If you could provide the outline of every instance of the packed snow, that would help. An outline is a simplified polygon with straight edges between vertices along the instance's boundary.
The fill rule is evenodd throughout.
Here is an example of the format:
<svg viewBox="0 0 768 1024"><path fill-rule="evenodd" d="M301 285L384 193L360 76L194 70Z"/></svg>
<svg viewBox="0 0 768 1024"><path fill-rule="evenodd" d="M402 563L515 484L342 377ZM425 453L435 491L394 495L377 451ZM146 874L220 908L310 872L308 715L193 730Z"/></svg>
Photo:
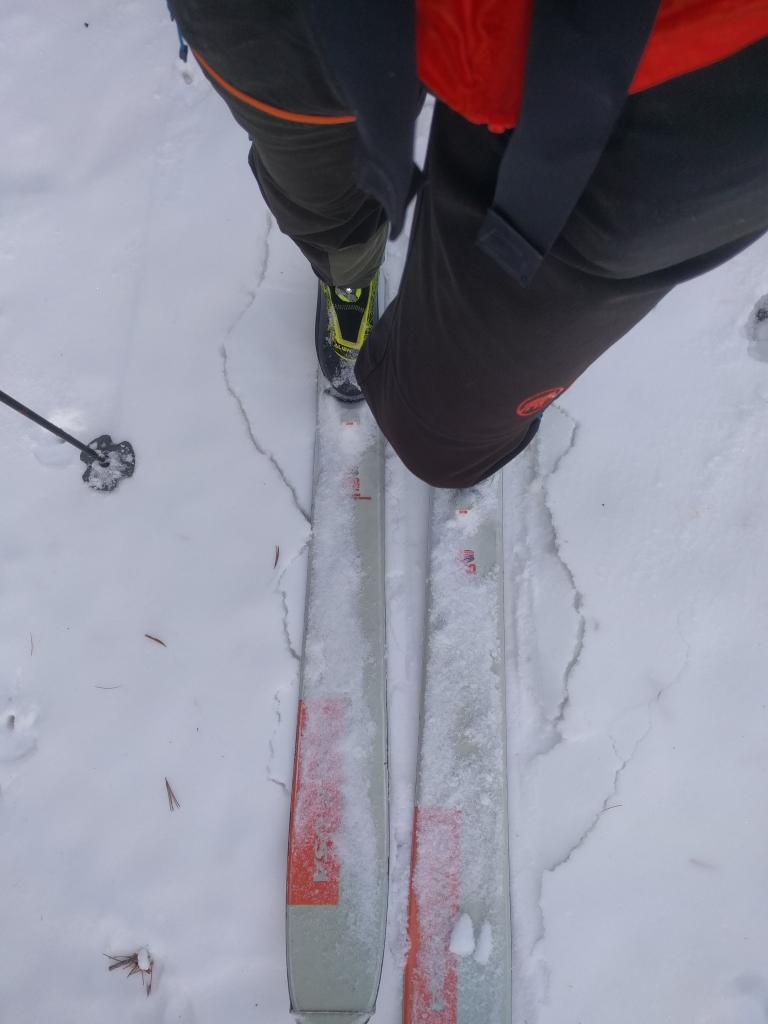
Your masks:
<svg viewBox="0 0 768 1024"><path fill-rule="evenodd" d="M449 945L450 952L459 957L466 957L472 955L475 950L475 944L474 929L471 916L466 913L462 913L456 920L452 928Z"/></svg>
<svg viewBox="0 0 768 1024"><path fill-rule="evenodd" d="M0 406L0 848L0 1016L13 1024L246 1024L289 1024L284 938L286 844L304 601L316 396L312 329L316 293L311 273L267 213L246 163L247 141L195 67L178 63L176 37L162 2L52 4L6 0L0 12L0 119L3 139L0 262L0 387L87 442L105 433L135 445L137 472L109 494L84 487L79 453ZM767 238L719 270L679 288L549 409L535 445L504 472L506 628L513 948L513 1024L764 1024L768 1019L768 804L768 700L766 696L768 361L764 326ZM427 490L388 453L386 523L391 799L391 873L387 952L375 1024L400 1021L424 614ZM385 278L391 297L406 250L404 237L391 244ZM476 962L496 941L475 919Z"/></svg>

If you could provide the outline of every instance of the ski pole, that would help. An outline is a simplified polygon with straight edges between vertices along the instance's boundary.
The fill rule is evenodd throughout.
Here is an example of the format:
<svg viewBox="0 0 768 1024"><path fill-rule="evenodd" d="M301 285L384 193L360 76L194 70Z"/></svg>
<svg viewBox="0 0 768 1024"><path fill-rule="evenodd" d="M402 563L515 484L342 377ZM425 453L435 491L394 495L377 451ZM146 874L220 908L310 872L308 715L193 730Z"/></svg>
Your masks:
<svg viewBox="0 0 768 1024"><path fill-rule="evenodd" d="M7 394L0 390L0 402L29 419L79 450L81 461L85 462L87 466L82 479L92 488L98 490L113 490L122 478L132 476L135 468L135 453L131 444L126 441L115 444L109 435L102 435L87 445Z"/></svg>
<svg viewBox="0 0 768 1024"><path fill-rule="evenodd" d="M8 406L77 448L91 459L97 459L103 464L107 463L106 457L102 458L98 453L59 427L33 411L4 392L0 391L0 400Z"/></svg>

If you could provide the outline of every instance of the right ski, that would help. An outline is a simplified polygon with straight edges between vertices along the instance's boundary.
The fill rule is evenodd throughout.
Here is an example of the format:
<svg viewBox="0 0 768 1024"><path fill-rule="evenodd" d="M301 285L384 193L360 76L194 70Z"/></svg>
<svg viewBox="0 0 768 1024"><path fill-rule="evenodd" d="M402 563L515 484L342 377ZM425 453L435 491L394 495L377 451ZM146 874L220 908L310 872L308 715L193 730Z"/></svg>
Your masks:
<svg viewBox="0 0 768 1024"><path fill-rule="evenodd" d="M429 580L422 709L409 910L409 946L404 985L404 1024L509 1024L511 1013L511 925L510 921L503 607L501 473L475 487L459 491L435 490L432 498Z"/></svg>
<svg viewBox="0 0 768 1024"><path fill-rule="evenodd" d="M305 1024L364 1024L374 1011L384 951L388 872L388 840L383 565L383 440L366 405L340 403L322 387L319 392L312 511L312 527L289 840L287 891L287 958L291 1011Z"/></svg>

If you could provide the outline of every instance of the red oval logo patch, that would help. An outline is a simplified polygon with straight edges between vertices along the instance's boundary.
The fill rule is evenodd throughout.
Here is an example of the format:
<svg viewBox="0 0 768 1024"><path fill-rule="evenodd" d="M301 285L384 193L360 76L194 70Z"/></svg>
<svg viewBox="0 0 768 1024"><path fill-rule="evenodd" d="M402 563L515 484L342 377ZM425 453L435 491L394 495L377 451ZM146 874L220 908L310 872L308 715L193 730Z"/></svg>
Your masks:
<svg viewBox="0 0 768 1024"><path fill-rule="evenodd" d="M526 417L540 412L566 390L564 387L553 387L540 392L526 399L519 404L516 411L517 415L521 417Z"/></svg>

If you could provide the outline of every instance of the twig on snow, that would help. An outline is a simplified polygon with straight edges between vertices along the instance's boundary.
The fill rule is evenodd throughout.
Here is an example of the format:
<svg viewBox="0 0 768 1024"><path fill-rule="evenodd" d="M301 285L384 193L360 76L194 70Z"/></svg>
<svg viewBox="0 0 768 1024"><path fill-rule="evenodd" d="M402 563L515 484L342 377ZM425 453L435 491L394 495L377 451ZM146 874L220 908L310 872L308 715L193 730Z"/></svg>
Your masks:
<svg viewBox="0 0 768 1024"><path fill-rule="evenodd" d="M139 974L148 997L152 988L154 962L147 949L143 948L129 954L114 955L104 954L112 962L107 970L125 969L129 977L135 974Z"/></svg>
<svg viewBox="0 0 768 1024"><path fill-rule="evenodd" d="M165 778L165 783L170 811L173 812L175 808L180 808L180 804L167 778Z"/></svg>

